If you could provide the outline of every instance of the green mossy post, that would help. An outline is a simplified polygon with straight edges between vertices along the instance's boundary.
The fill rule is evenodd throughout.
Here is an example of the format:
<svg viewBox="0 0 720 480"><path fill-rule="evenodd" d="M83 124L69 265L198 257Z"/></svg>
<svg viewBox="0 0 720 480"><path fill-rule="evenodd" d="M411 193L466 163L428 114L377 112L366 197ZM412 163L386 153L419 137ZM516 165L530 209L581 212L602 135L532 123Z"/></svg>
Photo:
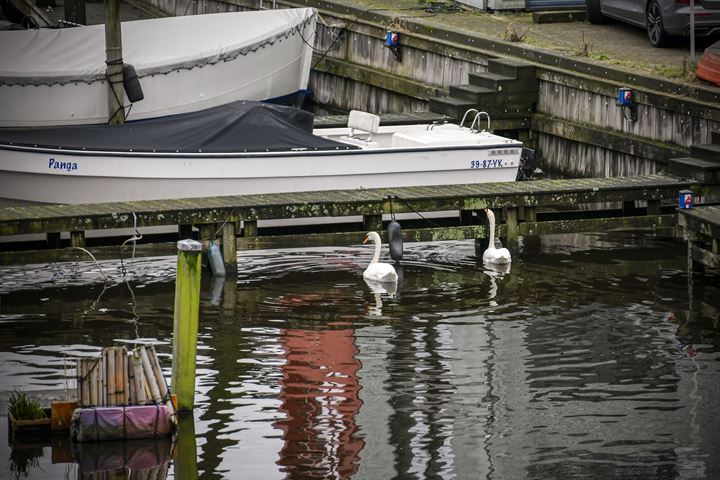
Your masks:
<svg viewBox="0 0 720 480"><path fill-rule="evenodd" d="M178 241L177 246L178 253L174 313L172 372L172 388L177 398L177 407L180 412L193 410L194 404L197 341L199 318L199 308L201 273L201 263L202 243L189 239Z"/></svg>

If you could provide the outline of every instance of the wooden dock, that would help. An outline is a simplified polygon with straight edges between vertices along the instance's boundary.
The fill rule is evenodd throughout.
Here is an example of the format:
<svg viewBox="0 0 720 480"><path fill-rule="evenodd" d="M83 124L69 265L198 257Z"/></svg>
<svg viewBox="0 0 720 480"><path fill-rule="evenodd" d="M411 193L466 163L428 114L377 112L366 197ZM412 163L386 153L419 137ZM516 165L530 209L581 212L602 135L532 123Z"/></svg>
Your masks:
<svg viewBox="0 0 720 480"><path fill-rule="evenodd" d="M690 209L677 209L679 233L688 241L688 267L690 275L703 273L706 267L713 268L720 266L720 206L715 205L711 206L701 206Z"/></svg>
<svg viewBox="0 0 720 480"><path fill-rule="evenodd" d="M6 243L0 244L0 265L52 261L74 260L83 257L79 250L60 247L87 247L86 235L87 231L138 227L177 226L178 238L190 238L195 226L197 238L208 243L212 240L222 243L226 265L231 272L236 266L236 250L325 245L346 245L359 243L367 230L383 231L382 214L457 211L454 219L441 225L413 222L413 227L404 226L403 233L406 242L483 238L487 236L482 209L489 205L505 220L498 228L500 236L513 240L519 236L627 229L675 229L678 214L671 207L661 208L662 204L675 205L678 191L692 187L691 181L671 176L651 175L632 177L534 181L461 185L347 190L110 203L74 205L37 205L0 208L0 235ZM258 230L258 220L313 218L331 217L321 230L277 235ZM175 244L167 239L163 242L137 245L136 255L175 254ZM10 243L13 235L44 234L46 241L30 250L20 242ZM114 245L88 247L99 258L121 258L120 244L116 241ZM355 217L362 216L362 224L335 223L332 217ZM70 241L61 241L61 232L69 232ZM609 201L623 208L608 209Z"/></svg>

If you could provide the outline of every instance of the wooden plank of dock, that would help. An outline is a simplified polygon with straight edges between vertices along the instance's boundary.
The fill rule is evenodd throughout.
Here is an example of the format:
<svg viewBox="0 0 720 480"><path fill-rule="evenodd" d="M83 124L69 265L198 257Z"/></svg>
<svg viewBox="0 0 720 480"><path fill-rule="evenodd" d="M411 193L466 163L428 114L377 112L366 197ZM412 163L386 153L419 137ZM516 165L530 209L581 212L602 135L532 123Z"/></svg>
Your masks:
<svg viewBox="0 0 720 480"><path fill-rule="evenodd" d="M390 196L394 197L392 208L395 213L458 210L479 210L488 206L493 208L512 207L539 207L570 208L584 203L617 202L640 200L657 201L675 199L679 190L689 188L693 182L670 176L648 175L647 176L516 182L437 186L347 190L249 195L55 206L37 205L0 208L0 236L10 235L95 230L132 227L135 223L138 227L172 225L209 224L234 220L254 221L258 220L390 214Z"/></svg>

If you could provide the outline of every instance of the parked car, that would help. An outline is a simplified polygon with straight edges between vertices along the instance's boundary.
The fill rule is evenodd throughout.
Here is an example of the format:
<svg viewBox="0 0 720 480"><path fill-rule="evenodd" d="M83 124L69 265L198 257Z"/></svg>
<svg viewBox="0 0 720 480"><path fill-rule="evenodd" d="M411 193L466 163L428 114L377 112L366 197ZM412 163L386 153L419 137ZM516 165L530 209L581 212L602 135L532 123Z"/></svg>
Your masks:
<svg viewBox="0 0 720 480"><path fill-rule="evenodd" d="M697 64L696 73L699 78L716 84L720 87L720 40L705 49Z"/></svg>
<svg viewBox="0 0 720 480"><path fill-rule="evenodd" d="M666 46L672 36L690 36L690 0L586 0L587 14L589 21L594 24L606 23L608 19L614 19L646 29L650 43L656 47ZM695 36L706 36L720 33L720 0L695 0Z"/></svg>

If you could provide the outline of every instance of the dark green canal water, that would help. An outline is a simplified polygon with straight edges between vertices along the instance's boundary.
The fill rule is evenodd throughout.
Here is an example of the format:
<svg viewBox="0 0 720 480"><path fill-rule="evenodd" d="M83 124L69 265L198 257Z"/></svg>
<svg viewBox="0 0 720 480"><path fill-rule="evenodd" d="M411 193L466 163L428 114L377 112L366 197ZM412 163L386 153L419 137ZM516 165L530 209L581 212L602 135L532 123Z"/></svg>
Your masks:
<svg viewBox="0 0 720 480"><path fill-rule="evenodd" d="M239 255L240 272L236 281L203 280L196 410L171 461L170 446L152 442L121 446L73 448L62 441L8 443L6 416L0 417L0 478L101 478L113 455L128 458L133 448L162 465L148 478L183 477L196 468L201 479L437 479L530 479L579 478L720 479L720 349L717 277L708 276L689 291L685 244L631 233L544 237L512 246L513 262L509 273L489 270L476 260L473 242L407 244L397 294L374 293L361 276L371 252L363 247L246 252ZM19 389L42 398L62 398L74 356L95 355L102 347L139 340L156 341L169 378L175 258L138 259L128 267L129 282L123 284L118 262L100 262L111 283L105 285L94 263L0 267L0 407L4 416L8 392Z"/></svg>

